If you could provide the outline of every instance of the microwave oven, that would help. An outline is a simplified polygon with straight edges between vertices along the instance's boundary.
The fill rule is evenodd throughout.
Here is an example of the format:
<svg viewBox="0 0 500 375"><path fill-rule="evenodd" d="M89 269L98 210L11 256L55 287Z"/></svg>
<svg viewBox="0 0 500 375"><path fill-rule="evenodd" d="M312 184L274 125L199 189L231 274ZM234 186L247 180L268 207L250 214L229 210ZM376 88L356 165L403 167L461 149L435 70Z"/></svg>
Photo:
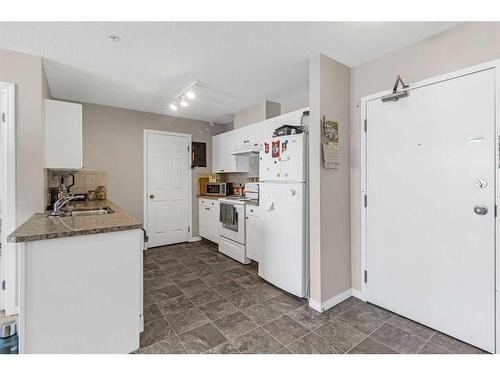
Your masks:
<svg viewBox="0 0 500 375"><path fill-rule="evenodd" d="M227 194L227 188L226 183L212 183L210 182L205 185L205 195L210 196L210 195L219 196L226 196Z"/></svg>

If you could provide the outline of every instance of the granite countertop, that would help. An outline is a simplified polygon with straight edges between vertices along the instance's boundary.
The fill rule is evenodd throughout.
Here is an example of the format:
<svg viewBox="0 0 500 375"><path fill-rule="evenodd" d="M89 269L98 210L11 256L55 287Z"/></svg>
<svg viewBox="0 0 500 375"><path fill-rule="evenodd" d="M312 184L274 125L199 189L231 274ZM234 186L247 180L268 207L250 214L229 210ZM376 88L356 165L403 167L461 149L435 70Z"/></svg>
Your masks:
<svg viewBox="0 0 500 375"><path fill-rule="evenodd" d="M138 229L142 228L142 223L131 216L121 208L108 200L95 200L97 201L71 202L64 207L70 209L86 208L87 209L107 206L111 208L114 212L110 214L68 217L49 218L47 216L49 212L35 214L8 236L8 242L25 242L86 235L129 230Z"/></svg>

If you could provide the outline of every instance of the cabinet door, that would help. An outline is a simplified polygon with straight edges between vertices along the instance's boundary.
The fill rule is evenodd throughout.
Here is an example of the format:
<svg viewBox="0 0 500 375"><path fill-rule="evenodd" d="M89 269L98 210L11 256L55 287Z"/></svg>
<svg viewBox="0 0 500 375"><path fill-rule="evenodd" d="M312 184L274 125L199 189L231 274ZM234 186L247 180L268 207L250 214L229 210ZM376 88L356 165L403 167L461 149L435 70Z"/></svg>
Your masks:
<svg viewBox="0 0 500 375"><path fill-rule="evenodd" d="M249 215L247 209L246 222L246 247L247 257L255 261L260 262L261 257L263 229L260 220L259 216Z"/></svg>
<svg viewBox="0 0 500 375"><path fill-rule="evenodd" d="M224 173L237 172L244 171L245 167L244 162L241 166L239 171L238 167L237 156L230 154L233 150L233 131L231 131L212 137L212 156L213 160L212 165L212 171L215 173Z"/></svg>
<svg viewBox="0 0 500 375"><path fill-rule="evenodd" d="M213 242L218 243L219 231L219 210L218 206L212 206L209 211L210 229L210 238Z"/></svg>
<svg viewBox="0 0 500 375"><path fill-rule="evenodd" d="M199 204L199 234L201 237L208 238L210 235L210 216L209 212L210 208L208 206L201 204Z"/></svg>
<svg viewBox="0 0 500 375"><path fill-rule="evenodd" d="M251 131L251 127L253 126L245 126L240 128L239 128L232 131L233 135L232 149L237 150L241 149L248 148L250 144L252 136Z"/></svg>
<svg viewBox="0 0 500 375"><path fill-rule="evenodd" d="M264 125L262 123L259 123L248 126L249 135L248 140L250 145L253 146L258 145L256 144L261 144L263 141L264 136L263 135L263 129Z"/></svg>
<svg viewBox="0 0 500 375"><path fill-rule="evenodd" d="M213 136L212 139L212 172L220 172L223 168L222 163L223 159L222 154L223 149L222 146L223 142L222 133L221 135Z"/></svg>
<svg viewBox="0 0 500 375"><path fill-rule="evenodd" d="M82 168L82 106L78 104L53 100L45 100L45 167L49 169L63 169L76 170Z"/></svg>

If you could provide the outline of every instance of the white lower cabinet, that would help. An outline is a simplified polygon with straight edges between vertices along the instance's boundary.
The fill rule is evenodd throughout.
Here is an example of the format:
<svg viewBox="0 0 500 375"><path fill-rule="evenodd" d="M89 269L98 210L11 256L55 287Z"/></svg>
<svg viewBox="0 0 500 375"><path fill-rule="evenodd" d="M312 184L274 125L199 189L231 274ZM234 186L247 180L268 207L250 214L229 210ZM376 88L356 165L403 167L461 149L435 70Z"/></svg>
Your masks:
<svg viewBox="0 0 500 375"><path fill-rule="evenodd" d="M216 243L219 243L218 222L219 224L219 204L218 200L213 199L199 198L199 234L200 236Z"/></svg>
<svg viewBox="0 0 500 375"><path fill-rule="evenodd" d="M259 263L261 258L262 244L262 236L264 232L260 218L259 206L254 206L246 205L246 256L251 259Z"/></svg>

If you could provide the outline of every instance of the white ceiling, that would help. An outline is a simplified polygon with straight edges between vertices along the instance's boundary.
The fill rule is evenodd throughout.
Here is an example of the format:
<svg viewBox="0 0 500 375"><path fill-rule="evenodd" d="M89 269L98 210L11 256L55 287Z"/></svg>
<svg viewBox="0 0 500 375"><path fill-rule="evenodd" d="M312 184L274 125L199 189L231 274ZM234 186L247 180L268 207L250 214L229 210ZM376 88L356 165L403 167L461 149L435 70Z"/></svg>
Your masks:
<svg viewBox="0 0 500 375"><path fill-rule="evenodd" d="M42 56L52 96L56 98L107 105L223 123L232 121L233 113L265 99L281 102L299 102L308 96L308 60L311 55L321 52L349 66L355 66L443 31L458 24L450 22L341 22L287 23L275 22L255 23L191 22L55 23L8 23L0 22L0 48L8 49ZM188 108L174 113L168 108L169 102L186 86L195 80L201 81L196 101ZM112 42L108 37L112 33L121 37L120 42Z"/></svg>

